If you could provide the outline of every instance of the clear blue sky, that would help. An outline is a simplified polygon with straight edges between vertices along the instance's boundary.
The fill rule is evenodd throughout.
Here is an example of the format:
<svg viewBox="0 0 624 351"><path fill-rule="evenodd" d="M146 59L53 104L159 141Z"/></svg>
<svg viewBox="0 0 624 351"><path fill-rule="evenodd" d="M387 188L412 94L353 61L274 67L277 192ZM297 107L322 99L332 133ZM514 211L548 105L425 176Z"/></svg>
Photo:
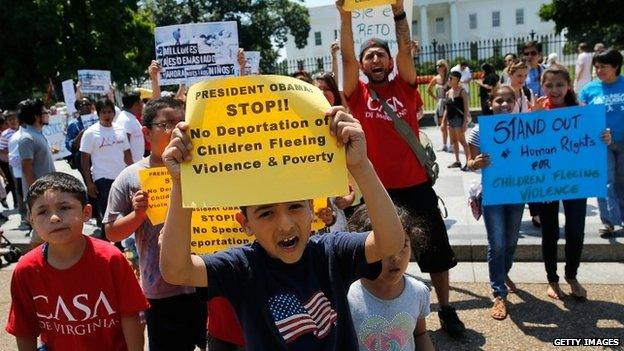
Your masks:
<svg viewBox="0 0 624 351"><path fill-rule="evenodd" d="M313 7L326 5L335 4L335 1L333 0L305 0L305 5L308 7Z"/></svg>

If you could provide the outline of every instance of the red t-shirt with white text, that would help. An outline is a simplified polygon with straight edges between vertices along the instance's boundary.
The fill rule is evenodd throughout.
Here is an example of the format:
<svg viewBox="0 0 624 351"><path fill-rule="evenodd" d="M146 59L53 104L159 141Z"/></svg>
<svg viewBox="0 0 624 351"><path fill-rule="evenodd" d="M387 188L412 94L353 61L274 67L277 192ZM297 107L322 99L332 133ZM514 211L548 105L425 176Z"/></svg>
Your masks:
<svg viewBox="0 0 624 351"><path fill-rule="evenodd" d="M42 246L32 250L20 259L13 273L11 283L11 294L12 298L6 331L15 336L29 337L41 335L42 340L50 351L63 350L104 350L108 351L127 350L121 326L121 317L132 316L148 308L148 303L128 262L121 252L109 242L85 236L86 246L83 255L76 264L66 270L59 270L51 266L43 257Z"/></svg>
<svg viewBox="0 0 624 351"><path fill-rule="evenodd" d="M348 105L353 114L360 122L364 131L367 143L368 155L384 187L388 189L406 188L426 182L428 178L425 170L421 165L408 144L396 130L391 118L384 111L380 103L373 100L370 96L367 84L360 80L355 90L347 100ZM419 127L417 116L417 112L423 104L416 86L411 86L398 75L385 86L375 88L379 98L386 100L389 106L393 108L397 115L408 123L418 137Z"/></svg>

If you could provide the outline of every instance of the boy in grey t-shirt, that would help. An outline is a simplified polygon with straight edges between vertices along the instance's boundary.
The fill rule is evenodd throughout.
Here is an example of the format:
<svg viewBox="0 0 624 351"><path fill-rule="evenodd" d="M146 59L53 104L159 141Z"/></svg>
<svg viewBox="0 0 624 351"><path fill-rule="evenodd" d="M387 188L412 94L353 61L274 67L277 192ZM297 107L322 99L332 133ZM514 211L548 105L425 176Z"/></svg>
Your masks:
<svg viewBox="0 0 624 351"><path fill-rule="evenodd" d="M429 289L421 282L410 276L405 274L411 255L411 248L422 248L423 234L422 230L415 225L406 210L397 206L397 211L406 233L404 248L395 255L382 260L382 272L376 280L361 279L353 283L350 288L347 296L355 330L358 337L360 350L435 350L427 332L425 319L430 312L430 298ZM349 220L349 231L366 231L372 229L366 206L362 204Z"/></svg>

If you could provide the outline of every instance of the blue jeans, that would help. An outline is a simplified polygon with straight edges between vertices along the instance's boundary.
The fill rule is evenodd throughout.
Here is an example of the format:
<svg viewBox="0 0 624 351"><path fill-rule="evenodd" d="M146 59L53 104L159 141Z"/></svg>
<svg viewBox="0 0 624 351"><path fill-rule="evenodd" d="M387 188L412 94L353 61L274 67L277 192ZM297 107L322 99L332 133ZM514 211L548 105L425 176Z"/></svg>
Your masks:
<svg viewBox="0 0 624 351"><path fill-rule="evenodd" d="M613 142L607 149L607 198L598 198L600 217L603 224L613 226L622 224L622 213L624 213L624 142Z"/></svg>
<svg viewBox="0 0 624 351"><path fill-rule="evenodd" d="M488 240L488 249L487 256L489 271L490 283L495 297L506 298L508 292L505 283L505 279L513 264L513 259L517 244L522 215L524 208L524 204L511 204L509 205L501 205L483 206L483 216L486 228Z"/></svg>

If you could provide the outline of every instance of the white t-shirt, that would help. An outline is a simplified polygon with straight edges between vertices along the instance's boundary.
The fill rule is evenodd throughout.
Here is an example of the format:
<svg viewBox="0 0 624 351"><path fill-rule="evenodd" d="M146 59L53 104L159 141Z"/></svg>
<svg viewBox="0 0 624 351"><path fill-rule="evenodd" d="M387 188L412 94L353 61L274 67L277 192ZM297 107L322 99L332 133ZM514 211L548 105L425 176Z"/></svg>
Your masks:
<svg viewBox="0 0 624 351"><path fill-rule="evenodd" d="M576 64L576 70L578 71L582 65L582 70L575 80L575 89L578 93L583 87L586 84L592 80L592 54L587 52L581 52L578 56Z"/></svg>
<svg viewBox="0 0 624 351"><path fill-rule="evenodd" d="M8 153L9 163L12 169L14 178L22 178L22 171L21 160L19 152L19 141L21 133L21 127L10 137L8 144Z"/></svg>
<svg viewBox="0 0 624 351"><path fill-rule="evenodd" d="M137 162L143 158L145 150L145 146L144 137L142 131L142 127L140 123L136 117L131 113L127 111L121 111L115 122L119 125L125 130L127 134L130 134L130 140L129 140L132 156L133 162Z"/></svg>
<svg viewBox="0 0 624 351"><path fill-rule="evenodd" d="M115 123L110 127L103 127L100 122L86 129L82 137L80 145L80 151L91 155L91 172L93 181L100 179L109 179L114 180L126 166L124 159L124 151L131 149L124 128Z"/></svg>
<svg viewBox="0 0 624 351"><path fill-rule="evenodd" d="M373 295L362 285L360 280L353 283L349 289L347 297L355 329L361 350L370 350L365 345L378 345L390 342L396 346L395 350L415 350L415 341L413 335L418 319L426 318L430 312L430 296L428 288L421 282L407 275L403 275L405 284L403 292L396 298L392 300L386 300L380 299Z"/></svg>

